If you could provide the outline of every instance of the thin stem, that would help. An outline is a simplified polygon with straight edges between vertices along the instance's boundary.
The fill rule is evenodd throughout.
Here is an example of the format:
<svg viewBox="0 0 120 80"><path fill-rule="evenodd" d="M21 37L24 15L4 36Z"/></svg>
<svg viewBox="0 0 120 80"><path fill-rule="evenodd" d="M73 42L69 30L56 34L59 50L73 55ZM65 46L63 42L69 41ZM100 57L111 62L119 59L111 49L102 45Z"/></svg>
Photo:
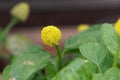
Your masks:
<svg viewBox="0 0 120 80"><path fill-rule="evenodd" d="M18 19L14 17L12 17L12 18L5 28L2 34L4 36L6 36L12 27L17 23L18 23Z"/></svg>
<svg viewBox="0 0 120 80"><path fill-rule="evenodd" d="M61 52L59 46L60 45L55 45L56 50L57 52L59 64L59 69L63 68L62 67L62 59Z"/></svg>
<svg viewBox="0 0 120 80"><path fill-rule="evenodd" d="M113 67L117 67L117 65L119 53L120 43L117 51L115 55L114 54L113 66Z"/></svg>
<svg viewBox="0 0 120 80"><path fill-rule="evenodd" d="M114 54L113 66L113 67L117 67L118 57L119 57L120 45L120 38L119 40L118 49L117 50L115 56Z"/></svg>
<svg viewBox="0 0 120 80"><path fill-rule="evenodd" d="M98 63L97 66L100 74L101 73L102 73L101 69Z"/></svg>

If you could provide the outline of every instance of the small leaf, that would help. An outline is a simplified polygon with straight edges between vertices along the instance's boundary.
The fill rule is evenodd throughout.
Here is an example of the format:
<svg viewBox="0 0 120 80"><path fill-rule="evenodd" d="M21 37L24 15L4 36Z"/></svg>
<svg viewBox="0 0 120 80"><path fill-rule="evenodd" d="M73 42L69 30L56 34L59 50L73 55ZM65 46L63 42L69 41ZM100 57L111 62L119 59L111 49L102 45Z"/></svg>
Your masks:
<svg viewBox="0 0 120 80"><path fill-rule="evenodd" d="M120 80L120 73L119 69L115 68L111 68L105 73L104 77L105 75L105 80Z"/></svg>
<svg viewBox="0 0 120 80"><path fill-rule="evenodd" d="M53 64L50 62L48 62L46 68L45 66L45 71L47 80L51 80L55 75L58 71L57 67Z"/></svg>
<svg viewBox="0 0 120 80"><path fill-rule="evenodd" d="M108 69L106 73L104 75L99 73L100 74L94 74L93 79L91 80L119 80L120 78L120 73L119 69L115 68L112 68Z"/></svg>
<svg viewBox="0 0 120 80"><path fill-rule="evenodd" d="M70 38L67 40L66 41L64 47L64 52L62 53L74 52L75 51L79 51L79 46L83 44L84 43L88 42L89 40L89 42L92 41L99 41L100 43L101 39L100 36L101 38L100 33L100 25L94 25L92 26L91 27L91 28L83 32L81 32L77 35L74 37Z"/></svg>
<svg viewBox="0 0 120 80"><path fill-rule="evenodd" d="M88 42L86 43L85 43L79 47L81 54L88 59L94 63L98 65L98 63L99 65L104 58L105 58L107 49L106 50L105 46L97 42Z"/></svg>
<svg viewBox="0 0 120 80"><path fill-rule="evenodd" d="M31 78L27 80L47 80L46 79L46 77L43 71L42 70L37 72L36 73L36 74L32 76L35 76L31 79Z"/></svg>
<svg viewBox="0 0 120 80"><path fill-rule="evenodd" d="M117 50L118 50L119 43L119 39L115 31L113 26L111 25L113 24L106 24L108 23L104 24L101 26L101 34L102 38L104 41L106 46L110 51L113 55L115 55Z"/></svg>
<svg viewBox="0 0 120 80"><path fill-rule="evenodd" d="M113 55L108 51L110 50L107 50L106 55L104 59L100 64L101 69L104 74L108 69L112 67L113 61Z"/></svg>
<svg viewBox="0 0 120 80"><path fill-rule="evenodd" d="M105 80L104 75L99 73L98 74L94 74L93 77L93 79L91 80Z"/></svg>
<svg viewBox="0 0 120 80"><path fill-rule="evenodd" d="M79 58L76 59L65 67L59 72L56 74L52 80L91 80L92 78L92 76L95 71L94 72L94 68L93 64L86 60L83 60Z"/></svg>
<svg viewBox="0 0 120 80"><path fill-rule="evenodd" d="M28 79L35 73L39 70L40 70L44 67L45 67L50 57L49 53L46 52L41 49L41 47L37 46L35 46L33 47L27 51L23 53L16 57L14 61L12 62L11 67L9 72L10 76L10 79L6 79L8 80L12 79L19 80L26 80Z"/></svg>

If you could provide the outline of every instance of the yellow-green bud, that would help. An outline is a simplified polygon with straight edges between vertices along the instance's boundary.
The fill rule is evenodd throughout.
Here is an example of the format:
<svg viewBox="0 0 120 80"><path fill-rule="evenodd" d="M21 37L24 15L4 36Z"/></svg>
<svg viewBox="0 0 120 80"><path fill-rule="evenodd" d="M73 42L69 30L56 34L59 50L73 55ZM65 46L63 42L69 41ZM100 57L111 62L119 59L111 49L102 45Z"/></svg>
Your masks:
<svg viewBox="0 0 120 80"><path fill-rule="evenodd" d="M79 31L77 32L81 32L87 30L89 27L89 25L85 24L80 24L82 25L79 25L77 30Z"/></svg>
<svg viewBox="0 0 120 80"><path fill-rule="evenodd" d="M25 2L22 2L18 4L13 7L11 11L11 15L15 17L24 22L24 20L25 22L28 17L30 12L30 8L29 4Z"/></svg>

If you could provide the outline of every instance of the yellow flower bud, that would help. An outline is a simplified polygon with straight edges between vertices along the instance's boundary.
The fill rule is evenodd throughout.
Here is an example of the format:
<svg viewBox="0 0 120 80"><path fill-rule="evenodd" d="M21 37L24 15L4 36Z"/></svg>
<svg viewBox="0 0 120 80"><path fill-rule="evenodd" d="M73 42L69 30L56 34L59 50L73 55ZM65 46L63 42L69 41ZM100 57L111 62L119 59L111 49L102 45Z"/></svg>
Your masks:
<svg viewBox="0 0 120 80"><path fill-rule="evenodd" d="M120 37L120 17L115 24L115 30Z"/></svg>
<svg viewBox="0 0 120 80"><path fill-rule="evenodd" d="M18 4L13 7L11 11L11 15L15 17L24 22L24 20L25 22L28 17L30 12L30 8L29 4L25 2L22 2Z"/></svg>
<svg viewBox="0 0 120 80"><path fill-rule="evenodd" d="M41 33L41 37L43 41L43 43L49 46L51 46L59 44L59 42L61 38L62 35L60 30L55 26L54 26L50 25L52 26L47 26L42 29Z"/></svg>
<svg viewBox="0 0 120 80"><path fill-rule="evenodd" d="M80 24L82 25L79 25L77 30L79 31L77 32L82 32L88 29L89 27L89 25L85 24Z"/></svg>

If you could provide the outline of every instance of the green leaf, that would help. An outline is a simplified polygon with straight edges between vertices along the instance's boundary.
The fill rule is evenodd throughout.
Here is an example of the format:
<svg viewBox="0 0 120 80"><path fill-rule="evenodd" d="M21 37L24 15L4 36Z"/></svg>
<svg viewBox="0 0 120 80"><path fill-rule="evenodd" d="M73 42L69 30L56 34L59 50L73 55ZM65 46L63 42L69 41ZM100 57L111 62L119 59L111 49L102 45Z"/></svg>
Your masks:
<svg viewBox="0 0 120 80"><path fill-rule="evenodd" d="M10 78L10 73L9 75L10 71L10 67L12 66L9 65L7 66L6 66L3 72L2 77L3 80L9 80Z"/></svg>
<svg viewBox="0 0 120 80"><path fill-rule="evenodd" d="M88 42L86 43L85 43L79 47L81 54L89 60L98 65L98 63L99 65L104 58L105 58L107 50L103 44L96 42Z"/></svg>
<svg viewBox="0 0 120 80"><path fill-rule="evenodd" d="M108 51L110 50L107 50L106 55L104 59L100 64L101 71L104 73L110 68L112 67L113 61L113 55Z"/></svg>
<svg viewBox="0 0 120 80"><path fill-rule="evenodd" d="M120 80L120 73L119 69L115 68L110 68L105 74L105 80Z"/></svg>
<svg viewBox="0 0 120 80"><path fill-rule="evenodd" d="M93 75L95 71L94 72L94 68L93 64L86 60L83 60L79 58L76 59L65 67L59 72L56 74L52 80L91 80L92 79L92 75Z"/></svg>
<svg viewBox="0 0 120 80"><path fill-rule="evenodd" d="M51 80L55 75L58 71L58 69L55 65L50 62L48 62L46 68L45 66L45 71L47 80Z"/></svg>
<svg viewBox="0 0 120 80"><path fill-rule="evenodd" d="M110 51L113 55L115 55L117 50L118 50L119 43L119 39L115 31L113 26L111 25L113 24L108 24L106 23L102 25L101 28L101 33L102 39L103 39L106 46Z"/></svg>
<svg viewBox="0 0 120 80"><path fill-rule="evenodd" d="M120 73L119 69L115 68L110 68L104 75L99 73L100 74L94 74L93 79L91 80L119 80L120 78Z"/></svg>
<svg viewBox="0 0 120 80"><path fill-rule="evenodd" d="M31 78L27 80L47 80L46 79L46 77L43 71L41 71L43 70L39 71L34 75L32 76L35 76L31 79Z"/></svg>
<svg viewBox="0 0 120 80"><path fill-rule="evenodd" d="M68 38L70 39L66 40L64 47L63 54L66 53L73 51L74 52L75 51L79 51L79 46L84 43L92 41L99 41L100 42L101 41L100 38L101 40L100 36L101 38L100 33L100 25L94 25L92 26L91 27L91 28L85 31L80 33L74 37L72 38Z"/></svg>
<svg viewBox="0 0 120 80"><path fill-rule="evenodd" d="M21 80L26 80L28 79L35 73L39 70L40 70L45 67L50 57L49 53L46 52L40 49L42 48L38 46L35 46L33 47L27 51L22 54L21 54L15 58L15 59L11 65L10 71L9 73L10 75L10 79ZM9 80L8 78L7 80Z"/></svg>
<svg viewBox="0 0 120 80"><path fill-rule="evenodd" d="M105 80L104 75L100 73L96 74L95 75L94 73L93 78L92 80ZM107 80L108 80L108 79L107 78Z"/></svg>
<svg viewBox="0 0 120 80"><path fill-rule="evenodd" d="M12 54L17 55L24 52L25 51L33 44L26 36L22 35L14 35L9 37L8 36L6 43L7 48Z"/></svg>

